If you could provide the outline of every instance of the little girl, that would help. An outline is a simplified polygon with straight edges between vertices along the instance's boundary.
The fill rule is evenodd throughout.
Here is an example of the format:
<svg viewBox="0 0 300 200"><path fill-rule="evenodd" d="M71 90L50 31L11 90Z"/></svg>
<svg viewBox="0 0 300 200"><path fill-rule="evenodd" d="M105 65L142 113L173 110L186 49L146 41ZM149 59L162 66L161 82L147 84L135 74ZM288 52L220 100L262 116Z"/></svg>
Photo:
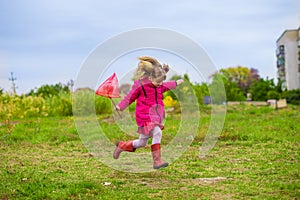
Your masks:
<svg viewBox="0 0 300 200"><path fill-rule="evenodd" d="M163 98L163 93L171 89L175 89L177 85L181 84L183 81L182 79L175 81L163 82L166 78L166 74L169 70L169 66L164 64L163 67L156 59L145 56L143 57L139 57L140 62L134 76L134 83L130 91L120 102L116 107L116 109L122 111L136 100L136 110L135 115L138 128L137 132L140 134L139 139L131 141L121 141L116 144L116 148L113 154L114 159L118 159L122 151L134 152L138 148L146 146L149 138L152 137L152 142L151 149L153 160L153 168L156 169L162 168L168 166L168 163L161 161L161 155L160 146L162 135L162 130L165 128L162 122L165 117Z"/></svg>

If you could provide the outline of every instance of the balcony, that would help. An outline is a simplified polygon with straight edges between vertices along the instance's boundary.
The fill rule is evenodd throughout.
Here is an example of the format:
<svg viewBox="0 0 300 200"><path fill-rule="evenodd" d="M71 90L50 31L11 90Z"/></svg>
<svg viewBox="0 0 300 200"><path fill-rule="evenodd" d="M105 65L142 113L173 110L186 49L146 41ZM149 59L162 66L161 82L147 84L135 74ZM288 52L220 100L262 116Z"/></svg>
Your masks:
<svg viewBox="0 0 300 200"><path fill-rule="evenodd" d="M280 67L284 68L285 64L285 60L282 58L278 58L277 61L277 68L281 68Z"/></svg>

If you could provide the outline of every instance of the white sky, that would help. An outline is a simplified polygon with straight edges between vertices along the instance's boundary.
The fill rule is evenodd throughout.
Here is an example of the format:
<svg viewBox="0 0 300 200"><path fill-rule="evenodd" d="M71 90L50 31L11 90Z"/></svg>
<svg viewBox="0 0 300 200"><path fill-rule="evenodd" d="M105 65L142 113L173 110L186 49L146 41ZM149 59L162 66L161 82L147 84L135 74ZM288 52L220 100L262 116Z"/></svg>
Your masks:
<svg viewBox="0 0 300 200"><path fill-rule="evenodd" d="M85 1L81 0L74 1L66 0L62 1L56 0L49 1L29 0L12 0L8 1L0 1L0 87L8 91L12 88L8 79L12 71L17 78L18 94L25 93L44 84L66 83L71 79L75 80L82 64L92 50L108 39L123 32L146 27L154 27L173 30L187 36L203 47L218 68L225 68L239 65L257 69L262 77L276 78L276 59L275 55L276 41L285 29L297 29L300 24L300 4L298 0L206 0L166 0L162 1L156 0L129 0L119 1L89 0ZM170 63L166 59L161 62L176 66L176 59ZM182 72L187 72L186 68L182 67ZM137 63L137 59L129 62ZM124 63L125 67L130 63Z"/></svg>

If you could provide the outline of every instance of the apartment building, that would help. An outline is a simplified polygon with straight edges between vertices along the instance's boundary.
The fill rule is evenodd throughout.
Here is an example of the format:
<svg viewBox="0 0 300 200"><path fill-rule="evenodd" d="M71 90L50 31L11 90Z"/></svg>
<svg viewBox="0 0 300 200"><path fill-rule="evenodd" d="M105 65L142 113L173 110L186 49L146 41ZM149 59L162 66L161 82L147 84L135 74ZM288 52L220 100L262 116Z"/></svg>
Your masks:
<svg viewBox="0 0 300 200"><path fill-rule="evenodd" d="M289 90L297 89L300 88L300 26L298 29L294 30L287 30L283 32L276 42L277 46L276 52L277 60L277 75L280 79L284 81L284 85L283 86Z"/></svg>

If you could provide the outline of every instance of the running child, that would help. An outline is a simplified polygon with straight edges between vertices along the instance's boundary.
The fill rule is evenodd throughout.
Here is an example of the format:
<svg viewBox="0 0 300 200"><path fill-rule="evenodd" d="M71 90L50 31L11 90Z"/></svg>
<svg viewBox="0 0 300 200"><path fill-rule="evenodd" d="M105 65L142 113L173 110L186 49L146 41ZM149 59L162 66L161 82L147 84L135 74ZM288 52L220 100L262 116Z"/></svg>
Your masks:
<svg viewBox="0 0 300 200"><path fill-rule="evenodd" d="M139 139L128 141L121 141L116 144L116 148L113 154L114 159L118 159L122 151L133 152L138 148L145 147L147 144L149 138L152 137L152 142L151 149L153 161L153 168L156 169L167 167L168 163L162 161L161 156L160 144L162 137L162 131L165 127L162 123L165 117L165 113L163 99L163 93L171 89L175 89L178 84L184 83L182 79L175 81L164 82L166 79L166 74L169 70L169 65L162 65L155 59L147 56L139 57L140 61L134 75L134 84L129 92L118 104L115 109L122 111L135 101L136 101L136 112L135 110L136 122L138 127Z"/></svg>

